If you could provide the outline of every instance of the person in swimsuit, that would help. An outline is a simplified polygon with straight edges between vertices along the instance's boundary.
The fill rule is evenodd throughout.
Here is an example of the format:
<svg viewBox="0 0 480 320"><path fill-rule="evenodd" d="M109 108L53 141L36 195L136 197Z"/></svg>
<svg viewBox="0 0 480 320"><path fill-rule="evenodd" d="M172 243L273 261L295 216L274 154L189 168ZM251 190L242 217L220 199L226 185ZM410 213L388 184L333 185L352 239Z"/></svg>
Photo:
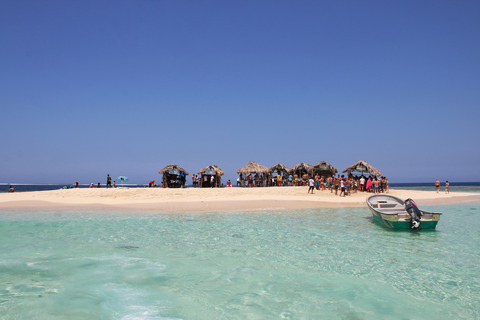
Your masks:
<svg viewBox="0 0 480 320"><path fill-rule="evenodd" d="M378 178L375 177L375 179L372 183L373 185L374 193L377 194L379 193L379 183L380 183L378 179Z"/></svg>
<svg viewBox="0 0 480 320"><path fill-rule="evenodd" d="M437 193L439 193L440 187L440 182L438 178L437 178L435 182L435 185Z"/></svg>
<svg viewBox="0 0 480 320"><path fill-rule="evenodd" d="M449 193L449 183L450 182L446 181L445 186L445 192L446 194Z"/></svg>

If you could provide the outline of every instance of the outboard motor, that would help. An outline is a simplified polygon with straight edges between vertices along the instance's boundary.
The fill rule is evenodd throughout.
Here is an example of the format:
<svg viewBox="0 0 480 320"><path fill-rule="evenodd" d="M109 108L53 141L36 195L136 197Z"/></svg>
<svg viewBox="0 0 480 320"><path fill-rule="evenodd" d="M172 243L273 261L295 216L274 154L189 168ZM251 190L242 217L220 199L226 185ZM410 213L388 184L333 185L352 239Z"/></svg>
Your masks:
<svg viewBox="0 0 480 320"><path fill-rule="evenodd" d="M409 198L410 199L405 200L405 207L406 211L410 214L411 218L411 227L412 229L416 229L420 227L420 222L422 213L421 212L416 204L413 200Z"/></svg>

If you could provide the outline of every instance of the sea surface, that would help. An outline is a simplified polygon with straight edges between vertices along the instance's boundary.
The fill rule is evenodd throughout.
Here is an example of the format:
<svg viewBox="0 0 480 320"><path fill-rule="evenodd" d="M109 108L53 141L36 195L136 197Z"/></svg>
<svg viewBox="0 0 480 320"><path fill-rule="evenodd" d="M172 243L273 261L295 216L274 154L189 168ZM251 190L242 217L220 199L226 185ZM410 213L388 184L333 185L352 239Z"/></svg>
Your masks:
<svg viewBox="0 0 480 320"><path fill-rule="evenodd" d="M0 193L8 191L11 185L16 192L39 191L56 190L64 188L70 188L74 186L71 184L29 184L7 183L0 183ZM480 182L450 182L450 192L469 192L480 193ZM430 183L390 183L391 188L415 190L435 191L434 181ZM149 185L141 184L136 184L124 183L126 184L117 183L116 187L141 188L147 187ZM78 188L88 188L91 184L80 184ZM441 182L441 191L445 191L444 182ZM193 187L190 185L186 185L186 187ZM105 187L104 183L101 187Z"/></svg>
<svg viewBox="0 0 480 320"><path fill-rule="evenodd" d="M0 319L311 319L480 319L480 202L422 207L427 210L444 212L435 231L393 231L376 224L367 208L321 208L317 209L163 213L99 211L0 211Z"/></svg>

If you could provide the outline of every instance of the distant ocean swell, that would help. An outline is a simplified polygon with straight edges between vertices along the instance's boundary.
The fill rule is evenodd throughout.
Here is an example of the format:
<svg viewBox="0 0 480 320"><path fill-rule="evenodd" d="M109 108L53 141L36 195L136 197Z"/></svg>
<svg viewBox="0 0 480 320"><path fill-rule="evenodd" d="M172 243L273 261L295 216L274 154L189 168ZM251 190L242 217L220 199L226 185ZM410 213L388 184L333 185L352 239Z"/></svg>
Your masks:
<svg viewBox="0 0 480 320"><path fill-rule="evenodd" d="M0 193L8 191L11 185L15 190L15 192L38 191L56 190L64 188L64 187L69 188L73 185L69 184L30 184L0 183ZM463 192L480 193L480 182L450 182L450 192ZM412 190L435 191L434 183L390 183L391 188ZM134 188L143 188L149 185L144 184L124 184L125 187ZM79 188L88 188L90 184L81 184ZM442 183L441 190L442 191L446 190ZM191 187L191 185L187 185L187 187Z"/></svg>

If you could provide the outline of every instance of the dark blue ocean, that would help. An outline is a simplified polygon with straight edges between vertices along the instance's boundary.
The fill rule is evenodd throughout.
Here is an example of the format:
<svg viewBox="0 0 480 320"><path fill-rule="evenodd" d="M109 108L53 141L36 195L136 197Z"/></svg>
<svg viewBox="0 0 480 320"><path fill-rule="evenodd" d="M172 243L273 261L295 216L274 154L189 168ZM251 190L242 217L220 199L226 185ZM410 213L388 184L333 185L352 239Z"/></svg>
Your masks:
<svg viewBox="0 0 480 320"><path fill-rule="evenodd" d="M16 192L37 191L56 190L64 188L71 188L72 184L16 184L0 183L0 192L7 192L12 185ZM480 182L450 182L450 192L471 192L475 193L480 192ZM430 183L390 183L390 188L413 190L435 191L434 181ZM134 188L142 188L149 185L143 184L124 184L125 187ZM88 188L89 184L81 184L78 188ZM444 183L442 182L441 190L444 190ZM187 187L191 187L191 185L187 185ZM119 183L117 187L121 186Z"/></svg>

